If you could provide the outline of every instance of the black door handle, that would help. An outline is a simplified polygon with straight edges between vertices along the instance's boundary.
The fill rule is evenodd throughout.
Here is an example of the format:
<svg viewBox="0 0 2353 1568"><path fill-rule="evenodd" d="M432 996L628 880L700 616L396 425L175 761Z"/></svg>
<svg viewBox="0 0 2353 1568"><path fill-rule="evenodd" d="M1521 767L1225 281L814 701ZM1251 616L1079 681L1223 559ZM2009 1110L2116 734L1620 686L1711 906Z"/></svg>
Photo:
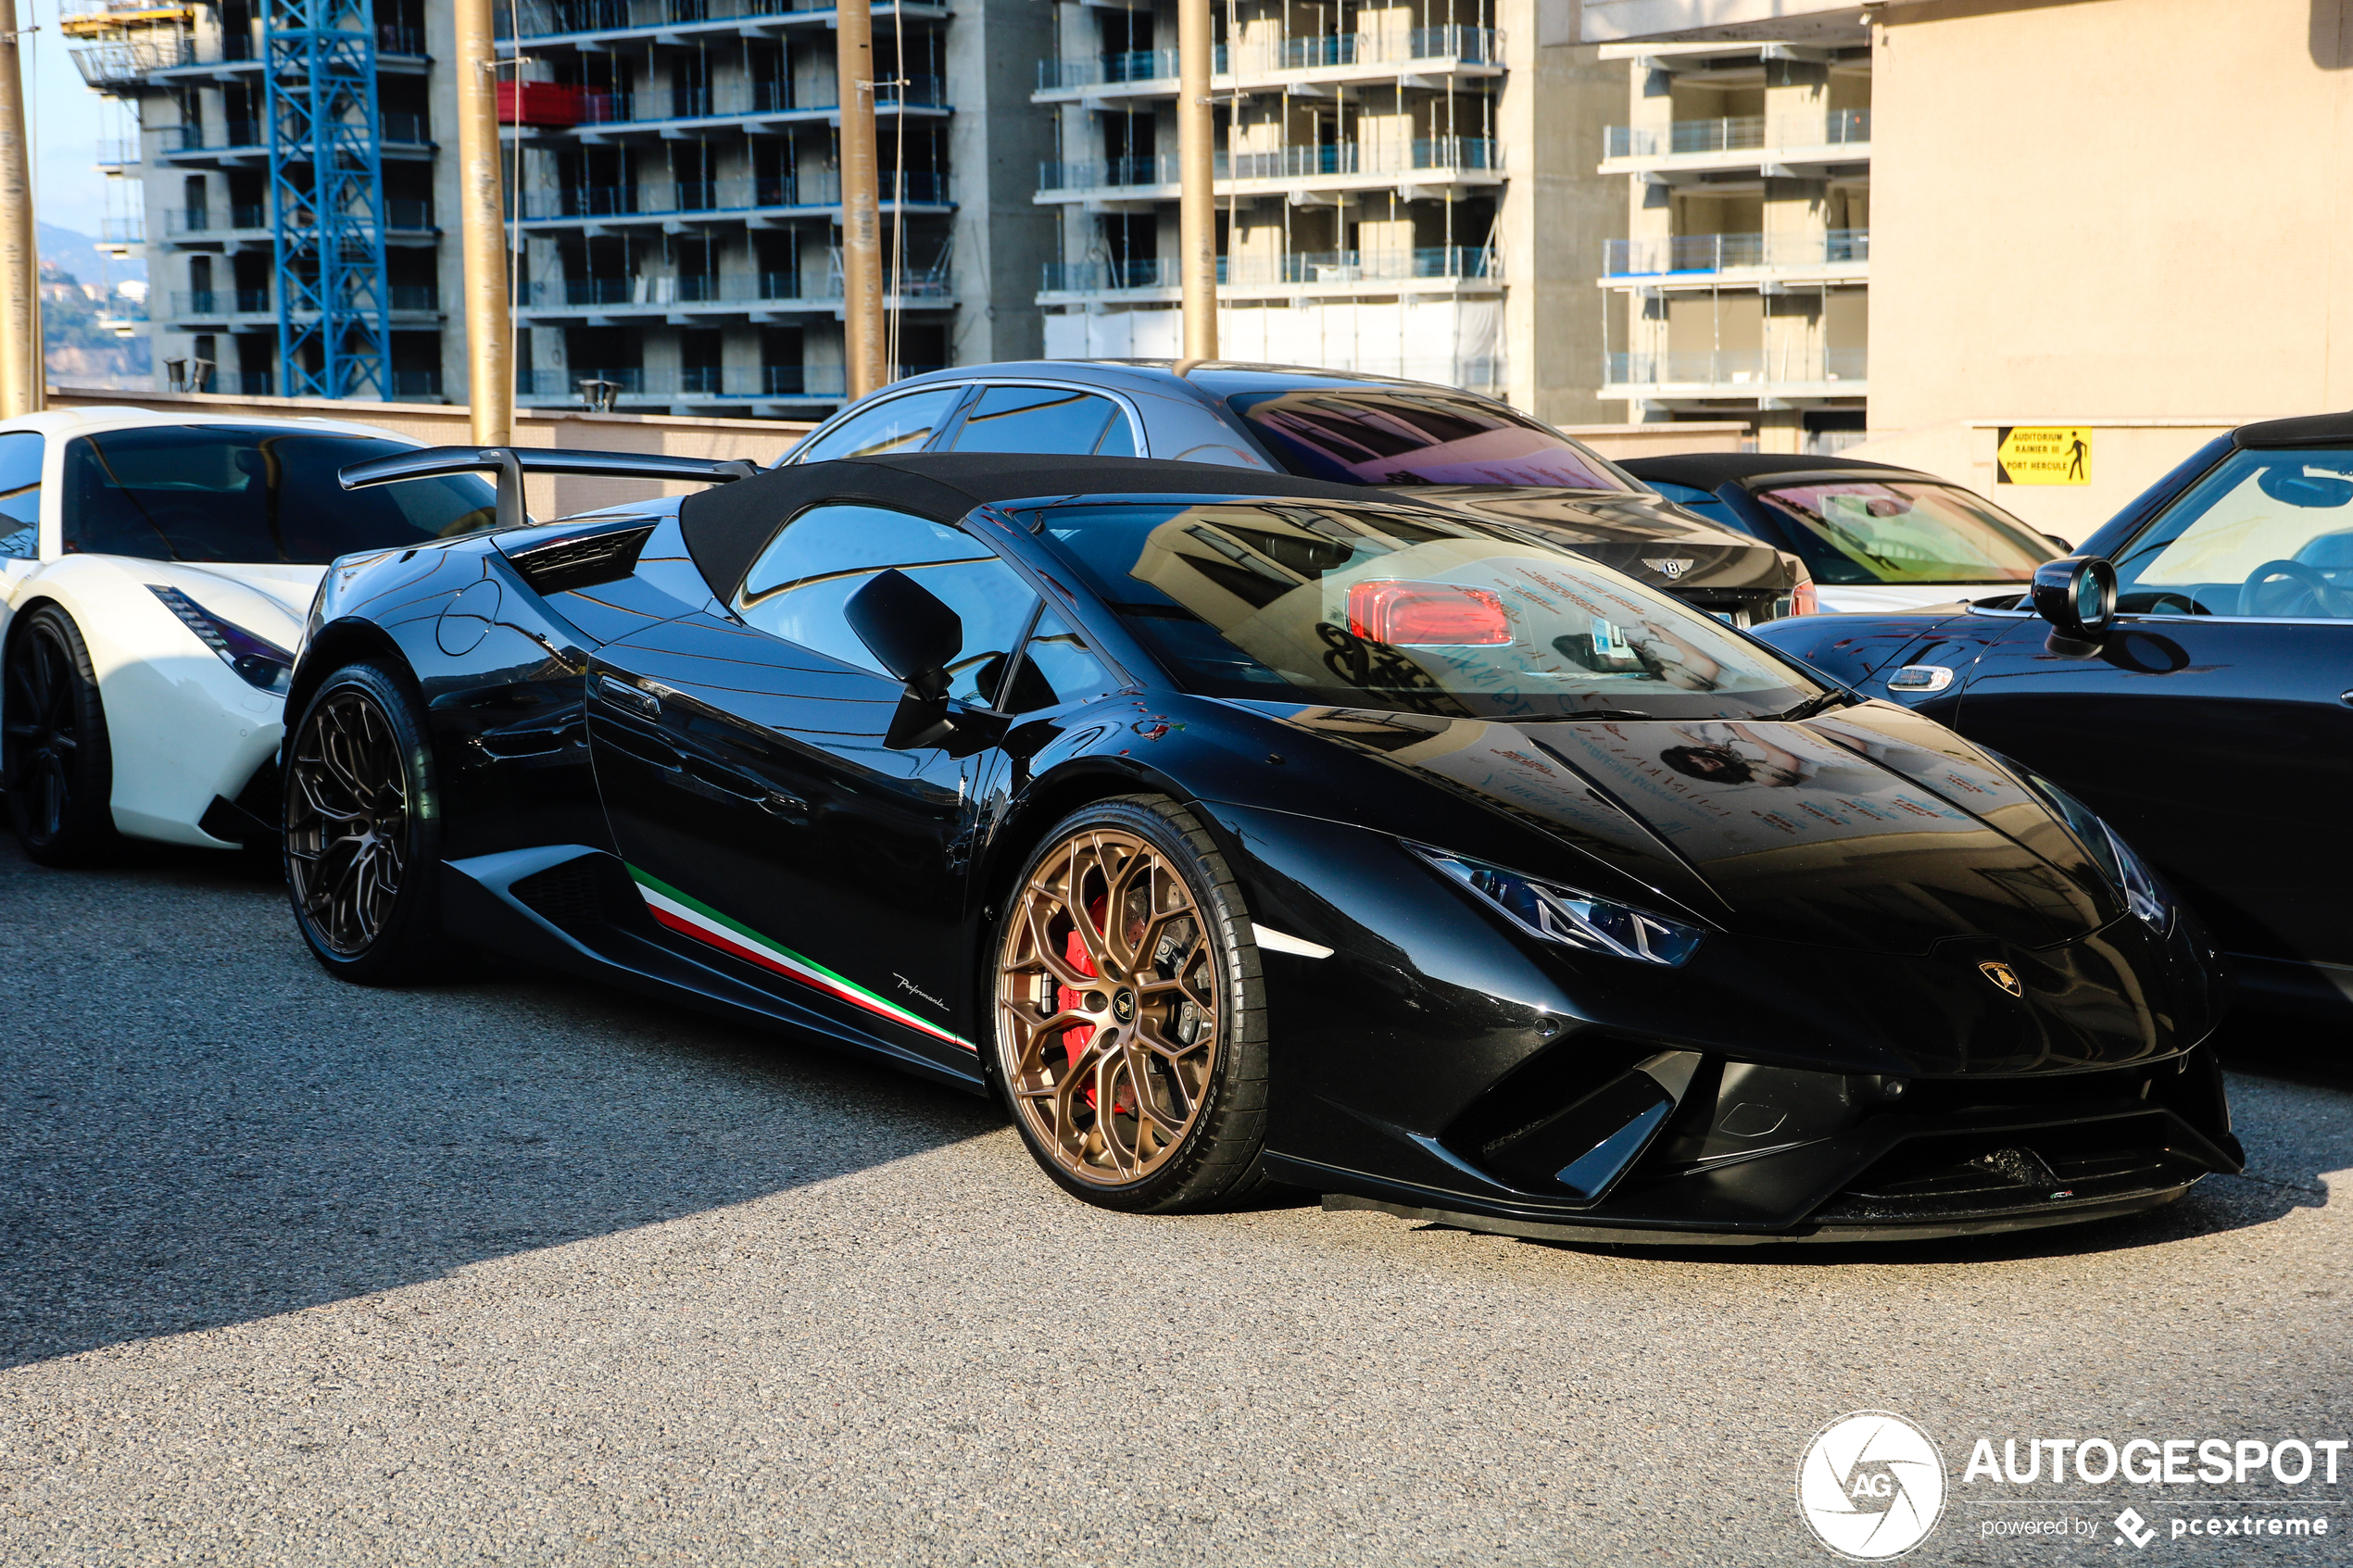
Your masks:
<svg viewBox="0 0 2353 1568"><path fill-rule="evenodd" d="M661 700L655 694L609 674L599 673L596 678L596 692L607 700L643 718L658 719L662 711Z"/></svg>

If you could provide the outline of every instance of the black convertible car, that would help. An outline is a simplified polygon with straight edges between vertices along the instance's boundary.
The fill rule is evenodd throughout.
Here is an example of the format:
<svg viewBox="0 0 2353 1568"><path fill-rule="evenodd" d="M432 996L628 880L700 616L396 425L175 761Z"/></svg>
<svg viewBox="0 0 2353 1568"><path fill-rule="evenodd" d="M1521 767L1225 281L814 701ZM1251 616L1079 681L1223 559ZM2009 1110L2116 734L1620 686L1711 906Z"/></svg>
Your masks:
<svg viewBox="0 0 2353 1568"><path fill-rule="evenodd" d="M293 682L284 769L288 875L299 930L331 972L371 984L432 973L450 938L830 1039L1003 1100L1043 1168L1071 1193L1114 1209L1158 1212L1233 1201L1264 1182L1516 1235L1661 1240L1915 1237L2090 1219L2161 1204L2240 1159L2206 1035L2217 1010L2202 935L2088 812L1896 705L1858 700L1678 600L1509 527L1314 480L1126 458L925 456L783 467L690 495L674 514L522 524L521 467L646 473L643 459L449 447L347 469L346 484L501 467L499 531L337 562L321 592Z"/></svg>
<svg viewBox="0 0 2353 1568"><path fill-rule="evenodd" d="M2117 827L2199 913L2227 954L2254 1011L2343 1023L2353 1019L2353 920L2343 889L2353 857L2353 415L2335 414L2255 423L2208 444L2108 522L2074 555L2039 568L2032 595L2011 589L1923 613L1818 617L1765 630L1765 639L1843 683L1902 702L2063 784Z"/></svg>

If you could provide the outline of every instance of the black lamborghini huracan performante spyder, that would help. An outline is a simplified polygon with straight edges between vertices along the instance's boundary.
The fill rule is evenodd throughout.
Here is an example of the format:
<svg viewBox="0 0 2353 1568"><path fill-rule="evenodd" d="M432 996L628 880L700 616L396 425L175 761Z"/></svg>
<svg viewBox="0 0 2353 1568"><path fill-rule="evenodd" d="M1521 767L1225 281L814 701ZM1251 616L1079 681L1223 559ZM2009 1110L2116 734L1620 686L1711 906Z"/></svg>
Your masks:
<svg viewBox="0 0 2353 1568"><path fill-rule="evenodd" d="M643 509L531 526L521 517L521 469L648 472L627 457L448 448L358 466L346 484L503 466L500 530L336 562L319 595L289 698L284 842L298 927L328 970L365 984L430 975L454 943L620 982L740 1018L800 1029L1002 1100L1046 1173L1081 1198L1136 1212L1230 1204L1265 1184L1513 1235L1642 1240L1910 1238L2092 1219L2161 1204L2240 1160L2208 1035L2221 1006L2204 935L2115 836L2067 796L1903 709L1828 685L1719 621L1509 523L1293 477L1124 458L932 455L785 466Z"/></svg>

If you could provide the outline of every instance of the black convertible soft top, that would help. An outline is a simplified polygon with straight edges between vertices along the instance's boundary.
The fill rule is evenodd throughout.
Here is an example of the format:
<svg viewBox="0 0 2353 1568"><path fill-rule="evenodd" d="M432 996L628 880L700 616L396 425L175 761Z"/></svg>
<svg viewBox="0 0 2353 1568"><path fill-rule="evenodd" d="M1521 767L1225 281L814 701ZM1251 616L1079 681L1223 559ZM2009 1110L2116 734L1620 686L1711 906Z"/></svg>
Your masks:
<svg viewBox="0 0 2353 1568"><path fill-rule="evenodd" d="M1238 467L1123 458L1021 454L920 454L788 465L690 495L681 504L680 525L687 549L705 578L722 598L729 597L782 521L810 505L835 501L880 505L951 524L983 504L1111 494L1313 498L1394 506L1414 506L1408 499L1376 490Z"/></svg>

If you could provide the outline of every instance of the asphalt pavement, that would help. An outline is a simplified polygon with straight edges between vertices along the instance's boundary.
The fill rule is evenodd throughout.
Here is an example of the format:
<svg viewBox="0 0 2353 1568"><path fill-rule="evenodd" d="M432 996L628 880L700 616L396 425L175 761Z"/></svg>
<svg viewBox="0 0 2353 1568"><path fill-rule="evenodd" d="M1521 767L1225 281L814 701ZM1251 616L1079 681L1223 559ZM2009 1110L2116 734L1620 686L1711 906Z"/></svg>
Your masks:
<svg viewBox="0 0 2353 1568"><path fill-rule="evenodd" d="M295 940L279 888L229 859L161 852L106 872L46 872L5 846L0 871L0 1562L26 1563L1423 1564L1828 1563L1793 1494L1799 1455L1825 1422L1863 1408L1901 1413L1934 1439L1949 1478L1942 1515L1914 1562L2353 1562L2353 1450L2334 1485L2257 1474L2228 1483L2012 1485L1962 1474L1981 1436L2021 1464L2034 1439L2352 1439L2353 1080L2353 1041L2285 1037L2232 1085L2252 1166L2156 1216L2026 1237L1878 1249L1616 1251L1504 1240L1298 1204L1210 1217L1135 1220L1088 1210L1050 1186L994 1106L850 1060L576 981L522 975L397 993L336 985ZM2323 1537L2267 1533L2287 1517L2330 1521ZM2260 1533L2203 1536L2225 1512Z"/></svg>

